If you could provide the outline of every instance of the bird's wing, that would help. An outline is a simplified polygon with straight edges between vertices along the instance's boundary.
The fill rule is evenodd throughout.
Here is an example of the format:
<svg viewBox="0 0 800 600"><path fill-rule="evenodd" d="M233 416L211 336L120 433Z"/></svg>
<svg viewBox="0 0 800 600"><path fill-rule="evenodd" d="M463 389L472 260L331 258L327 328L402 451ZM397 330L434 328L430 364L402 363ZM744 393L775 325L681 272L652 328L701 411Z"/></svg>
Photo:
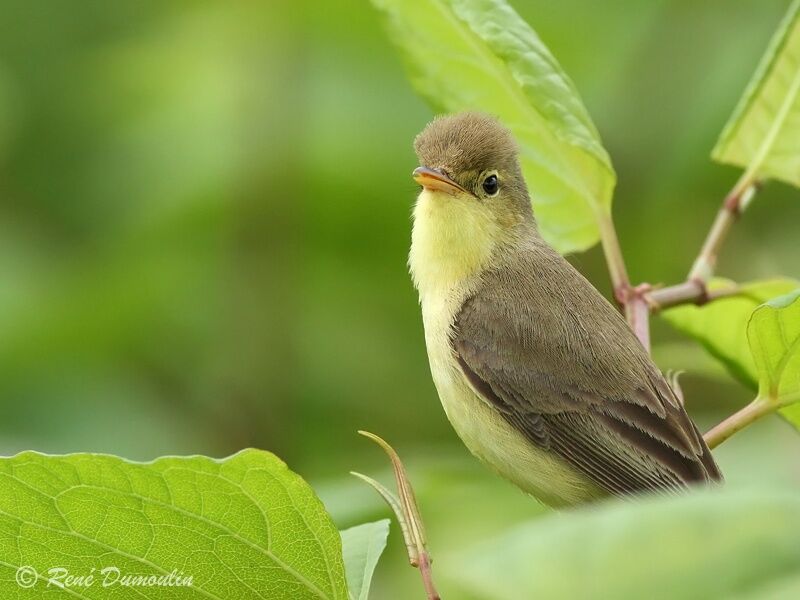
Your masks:
<svg viewBox="0 0 800 600"><path fill-rule="evenodd" d="M718 480L721 476L707 446L673 392L620 315L579 273L554 252L542 256L538 253L518 255L511 266L485 273L480 286L463 304L454 321L451 342L455 357L472 387L531 442L558 455L598 485L612 493L623 494L652 489L672 490L697 481Z"/></svg>

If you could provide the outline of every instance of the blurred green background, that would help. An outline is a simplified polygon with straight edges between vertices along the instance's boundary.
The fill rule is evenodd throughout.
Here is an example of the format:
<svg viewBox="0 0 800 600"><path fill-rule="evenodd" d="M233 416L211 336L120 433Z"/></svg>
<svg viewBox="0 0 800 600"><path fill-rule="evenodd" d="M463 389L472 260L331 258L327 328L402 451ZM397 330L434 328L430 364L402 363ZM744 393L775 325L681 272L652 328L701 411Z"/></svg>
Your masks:
<svg viewBox="0 0 800 600"><path fill-rule="evenodd" d="M385 458L354 431L367 428L390 440L408 461L427 517L434 552L440 554L539 511L536 504L483 470L464 450L447 423L430 380L417 301L406 271L415 162L410 141L433 115L412 90L372 8L364 0L237 3L187 1L31 2L1 0L0 16L0 451L102 451L142 460L165 454L227 455L248 445L272 450L315 485L341 527L386 513L370 490L347 476L349 469L385 474ZM785 1L511 1L534 27L579 88L619 174L614 212L632 279L674 283L685 275L722 198L738 177L738 170L712 164L707 156L789 2ZM719 274L743 280L780 274L800 277L799 191L773 183L760 194L725 249ZM800 437L772 417L722 447L717 454L731 485L800 484ZM728 379L697 346L654 321L654 352L662 368L686 368L682 381L690 412L705 427L747 400L751 394ZM376 582L376 597L396 598L418 592L417 576L404 566L396 529ZM609 286L598 248L572 260L606 294Z"/></svg>

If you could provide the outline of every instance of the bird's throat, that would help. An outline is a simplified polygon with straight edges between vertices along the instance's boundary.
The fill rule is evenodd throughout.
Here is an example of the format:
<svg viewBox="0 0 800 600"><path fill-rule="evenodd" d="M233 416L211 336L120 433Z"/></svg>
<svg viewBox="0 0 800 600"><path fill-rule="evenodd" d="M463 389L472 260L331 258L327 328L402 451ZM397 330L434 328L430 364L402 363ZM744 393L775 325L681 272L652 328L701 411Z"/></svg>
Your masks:
<svg viewBox="0 0 800 600"><path fill-rule="evenodd" d="M414 220L409 265L414 282L423 300L426 296L444 294L480 273L489 263L499 234L497 225L488 209L473 198L462 198L435 191L423 190L419 195L414 211Z"/></svg>

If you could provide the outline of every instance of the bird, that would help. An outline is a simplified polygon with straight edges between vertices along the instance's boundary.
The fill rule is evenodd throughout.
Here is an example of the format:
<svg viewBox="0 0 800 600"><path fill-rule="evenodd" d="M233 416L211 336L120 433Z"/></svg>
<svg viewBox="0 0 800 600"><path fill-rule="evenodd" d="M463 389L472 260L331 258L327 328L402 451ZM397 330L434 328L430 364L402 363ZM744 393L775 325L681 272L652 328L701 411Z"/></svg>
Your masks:
<svg viewBox="0 0 800 600"><path fill-rule="evenodd" d="M556 509L587 503L611 496L629 497L644 493L679 493L691 485L719 483L723 477L706 443L676 394L617 309L540 235L513 134L494 117L477 111L435 117L413 141L419 164L412 176L421 187L413 209L409 271L418 293L432 378L448 420L469 451L501 476L541 502Z"/></svg>

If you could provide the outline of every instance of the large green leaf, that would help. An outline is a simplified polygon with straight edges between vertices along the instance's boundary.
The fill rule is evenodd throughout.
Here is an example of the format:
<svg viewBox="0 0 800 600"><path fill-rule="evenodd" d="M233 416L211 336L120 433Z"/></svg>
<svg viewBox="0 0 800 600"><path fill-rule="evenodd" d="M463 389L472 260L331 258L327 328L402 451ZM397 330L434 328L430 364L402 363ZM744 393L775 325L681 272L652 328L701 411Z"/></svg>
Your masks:
<svg viewBox="0 0 800 600"><path fill-rule="evenodd" d="M800 78L800 0L795 0L770 44L734 113L726 125L711 155L715 160L740 166L746 169L749 177L778 179L800 187Z"/></svg>
<svg viewBox="0 0 800 600"><path fill-rule="evenodd" d="M663 313L663 317L676 328L696 339L714 356L721 361L738 380L755 391L759 388L760 375L753 346L754 326L760 331L762 320L773 313L761 313L759 306L772 299L786 294L800 287L800 282L786 278L755 282L743 285L738 295L720 299L702 306L684 305L672 308ZM800 411L796 405L781 409L781 414L800 428ZM709 284L712 289L733 284L718 278ZM752 323L751 317L762 315ZM772 332L777 335L773 327Z"/></svg>
<svg viewBox="0 0 800 600"><path fill-rule="evenodd" d="M522 165L527 180L542 233L546 239L562 252L586 249L599 240L597 220L609 213L615 175L608 156L574 86L536 34L504 0L371 0L384 14L391 37L403 54L412 84L438 111L449 112L477 109L496 115L513 131L520 145Z"/></svg>
<svg viewBox="0 0 800 600"><path fill-rule="evenodd" d="M220 461L203 457L163 458L147 464L133 463L111 456L86 454L47 456L31 452L0 460L0 598L43 597L54 568L64 568L73 576L95 575L95 584L80 588L78 597L204 598L343 599L348 598L339 535L321 504L308 485L275 456L263 451L247 450ZM193 578L192 587L137 587L126 592L119 584L104 588L101 572L105 568L118 569L121 575L165 576L173 572ZM29 567L23 582L36 590L21 590L16 580L19 567Z"/></svg>
<svg viewBox="0 0 800 600"><path fill-rule="evenodd" d="M777 401L787 402L800 400L800 288L792 293L770 301L755 310L748 325L748 337L752 353L759 376L759 396ZM782 409L782 413L800 429L800 404L793 404Z"/></svg>
<svg viewBox="0 0 800 600"><path fill-rule="evenodd" d="M362 524L348 529L341 532L344 561L349 589L353 600L368 600L371 581L376 565L386 545L390 523L387 518L379 521Z"/></svg>
<svg viewBox="0 0 800 600"><path fill-rule="evenodd" d="M635 502L607 503L597 508L557 515L518 526L503 535L451 557L443 557L443 571L465 597L487 600L541 598L688 599L725 599L744 589L758 597L758 589L770 591L800 570L800 497L793 493L741 490L709 490L671 498L651 498Z"/></svg>

